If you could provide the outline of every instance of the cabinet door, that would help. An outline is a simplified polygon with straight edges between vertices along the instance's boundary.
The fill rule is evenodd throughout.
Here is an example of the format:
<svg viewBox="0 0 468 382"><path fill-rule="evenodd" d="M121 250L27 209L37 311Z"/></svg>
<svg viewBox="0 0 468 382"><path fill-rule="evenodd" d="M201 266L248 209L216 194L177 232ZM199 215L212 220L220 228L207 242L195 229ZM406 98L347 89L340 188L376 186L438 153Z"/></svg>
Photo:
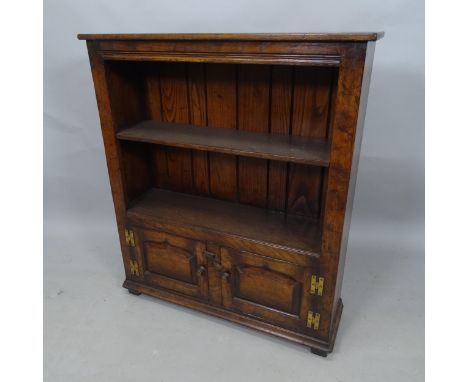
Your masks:
<svg viewBox="0 0 468 382"><path fill-rule="evenodd" d="M204 243L190 239L162 232L150 230L138 230L138 247L140 250L144 281L148 284L160 288L168 289L182 294L205 299L208 297L208 280L206 266L204 257L205 247Z"/></svg>
<svg viewBox="0 0 468 382"><path fill-rule="evenodd" d="M297 331L305 331L308 311L308 298L305 292L305 285L309 272L304 268L288 262L269 258L251 253L224 248L220 248L223 271L222 276L222 298L224 307L231 310L257 317L267 322Z"/></svg>

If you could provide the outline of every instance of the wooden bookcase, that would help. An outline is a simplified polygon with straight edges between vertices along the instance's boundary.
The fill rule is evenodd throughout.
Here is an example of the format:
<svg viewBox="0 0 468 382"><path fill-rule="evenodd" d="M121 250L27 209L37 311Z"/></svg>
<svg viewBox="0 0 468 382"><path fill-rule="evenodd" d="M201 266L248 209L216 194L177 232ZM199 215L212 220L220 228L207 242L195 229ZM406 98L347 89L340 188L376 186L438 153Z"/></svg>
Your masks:
<svg viewBox="0 0 468 382"><path fill-rule="evenodd" d="M95 88L126 276L124 287L134 294L143 293L223 318L309 346L314 353L325 355L332 350L342 310L340 292L363 124L375 42L382 34L363 33L359 34L155 34L125 35L79 35L87 44Z"/></svg>

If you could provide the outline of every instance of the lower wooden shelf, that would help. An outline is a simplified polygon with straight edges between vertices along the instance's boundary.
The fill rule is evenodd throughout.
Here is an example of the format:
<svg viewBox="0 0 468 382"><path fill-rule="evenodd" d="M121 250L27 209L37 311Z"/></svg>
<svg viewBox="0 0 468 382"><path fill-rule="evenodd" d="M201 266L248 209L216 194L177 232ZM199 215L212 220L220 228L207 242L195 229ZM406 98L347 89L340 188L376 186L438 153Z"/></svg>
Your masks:
<svg viewBox="0 0 468 382"><path fill-rule="evenodd" d="M189 226L220 233L226 235L236 236L244 239L267 243L293 250L304 252L308 254L318 256L320 252L321 241L320 228L317 220L295 215L291 215L255 207L203 197L196 196L159 189L151 189L133 202L127 212L127 218L134 222L149 221L161 221L178 225Z"/></svg>

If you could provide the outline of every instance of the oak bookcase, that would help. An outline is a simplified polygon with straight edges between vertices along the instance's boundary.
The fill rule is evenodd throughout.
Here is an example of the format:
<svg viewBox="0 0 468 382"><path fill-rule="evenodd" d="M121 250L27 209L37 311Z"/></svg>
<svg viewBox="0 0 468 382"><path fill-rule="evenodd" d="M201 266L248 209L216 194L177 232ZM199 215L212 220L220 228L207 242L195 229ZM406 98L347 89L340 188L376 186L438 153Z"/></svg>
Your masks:
<svg viewBox="0 0 468 382"><path fill-rule="evenodd" d="M98 105L126 277L124 287L134 294L143 293L232 321L309 346L314 353L325 355L332 351L342 311L340 293L366 104L375 42L383 34L375 33L347 34L155 34L79 35L87 44Z"/></svg>

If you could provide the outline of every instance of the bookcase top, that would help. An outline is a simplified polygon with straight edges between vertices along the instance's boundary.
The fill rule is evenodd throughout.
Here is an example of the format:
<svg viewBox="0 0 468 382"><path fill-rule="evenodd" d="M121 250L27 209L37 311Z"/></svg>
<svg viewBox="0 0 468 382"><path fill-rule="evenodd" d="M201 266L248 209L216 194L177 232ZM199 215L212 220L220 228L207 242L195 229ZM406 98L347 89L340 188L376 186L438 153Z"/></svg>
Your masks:
<svg viewBox="0 0 468 382"><path fill-rule="evenodd" d="M175 40L215 40L238 41L332 41L376 41L384 36L384 32L355 32L351 33L242 33L238 34L224 33L199 33L177 34L174 33L168 34L82 34L77 35L79 40Z"/></svg>

